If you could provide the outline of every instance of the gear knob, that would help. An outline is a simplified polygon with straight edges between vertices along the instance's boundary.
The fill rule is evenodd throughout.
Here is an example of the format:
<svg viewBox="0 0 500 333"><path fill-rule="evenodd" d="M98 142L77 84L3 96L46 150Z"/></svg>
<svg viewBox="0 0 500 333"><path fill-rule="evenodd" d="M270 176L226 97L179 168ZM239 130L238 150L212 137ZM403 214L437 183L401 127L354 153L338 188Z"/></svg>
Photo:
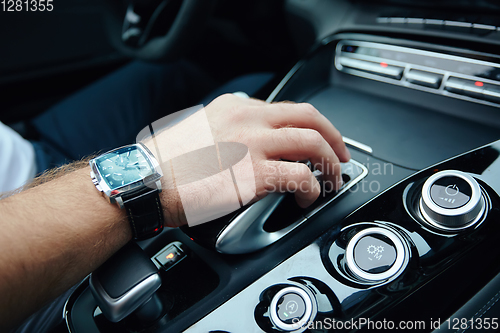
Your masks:
<svg viewBox="0 0 500 333"><path fill-rule="evenodd" d="M96 301L105 317L112 322L117 322L123 319L147 303L149 316L146 320L151 320L158 319L150 315L156 313L158 318L161 313L161 304L156 297L155 293L161 285L161 280L157 268L150 259L138 245L134 243L129 243L116 253L95 271L91 275L89 281L91 291ZM153 304L155 309L150 309Z"/></svg>

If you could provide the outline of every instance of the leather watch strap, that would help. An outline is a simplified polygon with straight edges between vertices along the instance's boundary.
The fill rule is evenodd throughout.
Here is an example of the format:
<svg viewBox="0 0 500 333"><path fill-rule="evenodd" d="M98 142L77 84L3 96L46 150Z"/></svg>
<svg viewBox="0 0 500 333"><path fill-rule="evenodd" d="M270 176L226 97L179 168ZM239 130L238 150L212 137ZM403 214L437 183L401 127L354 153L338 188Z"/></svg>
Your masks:
<svg viewBox="0 0 500 333"><path fill-rule="evenodd" d="M128 215L134 239L141 240L152 237L158 234L162 231L164 222L163 214L158 190L145 187L144 189L134 192L122 196L123 203Z"/></svg>

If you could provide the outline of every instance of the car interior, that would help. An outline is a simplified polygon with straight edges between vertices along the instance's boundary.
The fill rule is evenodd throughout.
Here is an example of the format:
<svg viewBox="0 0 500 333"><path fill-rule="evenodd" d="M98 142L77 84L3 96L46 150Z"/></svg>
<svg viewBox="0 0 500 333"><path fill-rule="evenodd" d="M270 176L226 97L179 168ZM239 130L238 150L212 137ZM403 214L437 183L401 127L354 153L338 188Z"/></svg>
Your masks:
<svg viewBox="0 0 500 333"><path fill-rule="evenodd" d="M187 59L223 82L251 72L273 72L276 77L253 96L268 101L310 102L340 130L353 158L342 166L343 187L335 193L323 193L313 205L304 209L297 205L292 194L273 193L259 201L213 221L194 227L167 228L155 238L128 244L82 282L68 298L63 312L64 322L54 332L91 333L96 332L351 332L375 330L412 330L424 332L480 332L497 330L500 311L500 140L500 44L500 2L493 0L257 0L246 2L223 0L55 0L53 12L0 13L2 52L0 67L0 120L30 140L34 135L28 121L65 97L132 61L165 62Z"/></svg>

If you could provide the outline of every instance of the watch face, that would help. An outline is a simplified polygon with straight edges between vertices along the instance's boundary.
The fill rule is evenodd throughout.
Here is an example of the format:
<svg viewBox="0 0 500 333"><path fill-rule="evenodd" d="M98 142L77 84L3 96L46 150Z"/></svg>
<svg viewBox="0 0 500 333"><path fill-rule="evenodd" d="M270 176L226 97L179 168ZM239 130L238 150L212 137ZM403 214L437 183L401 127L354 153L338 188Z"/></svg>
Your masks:
<svg viewBox="0 0 500 333"><path fill-rule="evenodd" d="M111 190L128 185L143 179L153 173L153 168L141 149L139 149L135 146L128 146L130 147L125 147L99 157L96 162L99 172L102 178L107 184Z"/></svg>

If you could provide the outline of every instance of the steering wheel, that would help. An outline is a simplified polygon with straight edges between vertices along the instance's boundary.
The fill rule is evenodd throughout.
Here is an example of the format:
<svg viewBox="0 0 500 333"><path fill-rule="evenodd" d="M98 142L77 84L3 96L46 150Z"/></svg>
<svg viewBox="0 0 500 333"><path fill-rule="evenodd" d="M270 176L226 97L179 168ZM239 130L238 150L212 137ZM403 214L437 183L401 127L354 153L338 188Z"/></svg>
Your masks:
<svg viewBox="0 0 500 333"><path fill-rule="evenodd" d="M200 36L207 21L215 5L215 0L126 0L120 3L113 1L107 2L112 14L107 21L107 30L112 45L124 55L142 60L160 62L176 60L186 53L195 43L196 38ZM123 14L124 2L127 7L125 15Z"/></svg>

